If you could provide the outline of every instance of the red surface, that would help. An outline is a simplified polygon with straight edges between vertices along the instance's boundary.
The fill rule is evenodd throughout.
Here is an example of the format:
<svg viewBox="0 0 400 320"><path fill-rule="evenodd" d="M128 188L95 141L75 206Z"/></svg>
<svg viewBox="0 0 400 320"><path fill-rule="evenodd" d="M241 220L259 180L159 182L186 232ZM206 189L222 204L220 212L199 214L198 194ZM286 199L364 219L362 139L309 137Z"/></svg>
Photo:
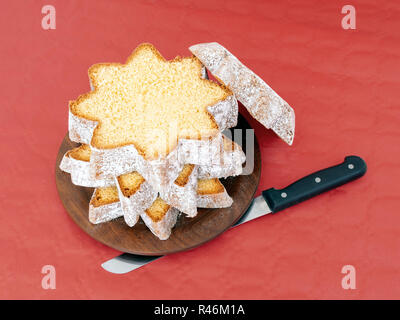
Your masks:
<svg viewBox="0 0 400 320"><path fill-rule="evenodd" d="M400 4L395 1L351 1L357 11L357 30L341 29L341 9L348 1L253 1L186 1L19 1L3 2L0 12L1 121L0 196L0 298L157 298L244 298L266 299L271 298L400 298L400 207L399 203L400 159ZM264 217L227 232L212 242L188 252L171 255L126 275L113 275L103 270L99 264L119 253L87 237L72 221L63 208L55 186L54 168L57 151L67 129L67 101L89 90L87 70L91 64L99 62L123 62L136 45L144 41L154 43L167 58L189 54L187 47L198 42L219 41L270 84L296 111L296 135L293 147L289 147L252 119L262 150L262 175L258 193L269 187L281 187L312 171L338 163L348 154L361 155L367 162L369 171L364 178L276 215ZM53 4L57 11L57 29L46 31L41 28L41 7L46 4ZM41 267L48 264L54 265L57 273L57 290L44 290L41 286ZM357 290L345 290L341 288L342 265L353 264L357 272Z"/></svg>

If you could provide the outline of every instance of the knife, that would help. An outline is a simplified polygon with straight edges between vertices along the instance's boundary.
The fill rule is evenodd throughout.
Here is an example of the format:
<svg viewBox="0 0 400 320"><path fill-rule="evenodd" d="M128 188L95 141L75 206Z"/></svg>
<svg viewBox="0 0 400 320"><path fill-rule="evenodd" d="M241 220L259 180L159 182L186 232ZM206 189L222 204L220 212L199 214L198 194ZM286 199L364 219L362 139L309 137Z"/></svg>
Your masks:
<svg viewBox="0 0 400 320"><path fill-rule="evenodd" d="M340 164L318 171L298 180L285 188L281 189L271 188L261 192L263 194L255 198L246 212L238 222L233 227L265 215L271 213L275 213L320 194L340 186L361 177L366 173L367 167L363 159L357 156L347 156L344 161ZM143 256L124 253L103 263L102 266L105 270L112 273L121 274L127 273L155 260L163 256Z"/></svg>

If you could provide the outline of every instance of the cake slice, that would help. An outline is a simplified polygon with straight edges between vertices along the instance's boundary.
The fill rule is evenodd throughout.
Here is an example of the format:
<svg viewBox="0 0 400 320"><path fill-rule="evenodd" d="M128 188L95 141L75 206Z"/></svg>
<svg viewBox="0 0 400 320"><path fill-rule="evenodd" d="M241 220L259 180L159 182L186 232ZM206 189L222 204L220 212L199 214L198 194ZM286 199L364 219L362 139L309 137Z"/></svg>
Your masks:
<svg viewBox="0 0 400 320"><path fill-rule="evenodd" d="M240 102L246 107L250 114L267 128L271 129L288 144L291 145L294 139L295 123L295 115L293 109L273 90L258 76L252 71L242 64L236 57L220 44L213 42L211 43L204 43L191 46L189 49L219 81L232 90Z"/></svg>
<svg viewBox="0 0 400 320"><path fill-rule="evenodd" d="M202 64L196 57L178 58L167 62L151 44L142 44L137 47L125 64L96 64L89 69L89 76L93 90L70 102L69 107L69 133L72 141L90 144L92 152L90 163L97 178L117 176L137 170L150 184L158 192L177 178L185 163L202 164L208 159L212 159L214 148L209 147L211 143L219 143L221 131L236 124L237 118L237 102L231 91L224 86L202 77ZM212 153L198 157L190 156L191 151L196 149L184 146L193 140L203 151L207 149ZM197 162L191 162L184 157L192 159Z"/></svg>
<svg viewBox="0 0 400 320"><path fill-rule="evenodd" d="M197 204L196 191L197 187L198 167L192 164L186 164L183 168L176 180L167 188L159 193L159 197L167 203L173 207L184 213L189 217L193 217L197 215Z"/></svg>
<svg viewBox="0 0 400 320"><path fill-rule="evenodd" d="M89 206L89 221L94 224L97 224L110 221L119 217L123 215L123 213L119 199L118 192L115 186L110 187L104 187L95 189L90 201Z"/></svg>
<svg viewBox="0 0 400 320"><path fill-rule="evenodd" d="M91 150L89 145L83 144L65 153L60 164L60 169L65 172L70 173L72 182L76 185L87 187L103 187L110 186L114 185L114 179L110 178L106 178L102 179L96 178L94 174L90 169L90 164Z"/></svg>
<svg viewBox="0 0 400 320"><path fill-rule="evenodd" d="M178 209L190 217L194 217L197 213L196 197L197 175L197 168L193 165L187 164L183 169L176 180L167 188L160 193L156 192L144 178L136 171L119 176L116 180L116 184L126 223L132 227L136 222L141 212L149 207L158 196L170 205Z"/></svg>
<svg viewBox="0 0 400 320"><path fill-rule="evenodd" d="M124 215L119 197L117 187L107 187L105 188L97 188L94 192L89 205L89 221L95 224L109 221ZM175 208L171 206L159 197L157 197L150 206L139 214L143 221L148 227L159 239L164 240L170 236L171 230L175 224L179 211ZM221 182L218 179L198 180L197 194L196 199L199 207L208 208L216 208L229 207L232 203L232 199L230 198Z"/></svg>
<svg viewBox="0 0 400 320"><path fill-rule="evenodd" d="M149 206L157 198L157 193L137 171L120 176L115 179L95 179L90 173L89 162L91 154L90 146L86 145L82 145L67 152L64 156L60 166L61 169L71 174L72 182L75 184L90 187L100 187L117 185L122 208L125 213L125 220L128 225L132 226L137 222L140 212ZM189 164L185 165L176 180L168 187L164 189L159 193L161 198L165 200L168 204L178 209L190 217L194 217L197 213L196 196L197 178L206 179L224 177L241 174L242 170L242 163L245 158L245 156L239 145L224 136L224 146L216 164L203 166L196 166Z"/></svg>
<svg viewBox="0 0 400 320"><path fill-rule="evenodd" d="M137 171L119 176L116 180L116 184L124 215L125 221L129 226L133 226L137 221L140 214L151 205L158 196L171 206L175 207L190 217L194 217L197 213L196 197L197 177L197 168L193 165L185 165L177 179L166 189L159 193L155 192L153 188L149 184Z"/></svg>
<svg viewBox="0 0 400 320"><path fill-rule="evenodd" d="M123 212L125 222L131 227L135 225L139 218L140 214L152 204L157 197L157 193L153 189L137 171L119 176L115 179L118 192L119 199L121 203L121 208Z"/></svg>
<svg viewBox="0 0 400 320"><path fill-rule="evenodd" d="M225 187L222 184L218 179L214 178L215 179L199 179L197 186L197 206L201 208L223 208L232 206L233 201L226 191Z"/></svg>

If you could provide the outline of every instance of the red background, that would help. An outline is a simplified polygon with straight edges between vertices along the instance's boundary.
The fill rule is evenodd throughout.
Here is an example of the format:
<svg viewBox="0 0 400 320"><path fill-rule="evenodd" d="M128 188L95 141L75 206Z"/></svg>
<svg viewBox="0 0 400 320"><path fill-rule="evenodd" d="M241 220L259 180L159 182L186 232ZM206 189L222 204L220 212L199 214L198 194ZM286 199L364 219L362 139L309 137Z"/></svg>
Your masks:
<svg viewBox="0 0 400 320"><path fill-rule="evenodd" d="M357 30L343 30L341 9L348 1L233 1L19 1L3 1L0 12L1 121L0 196L0 298L128 298L135 299L214 298L253 299L302 298L400 298L400 213L399 209L400 101L400 3L392 1L350 1L357 11ZM272 86L296 110L296 135L291 148L244 113L254 127L262 149L262 174L259 191L273 186L279 188L312 171L341 162L346 155L354 154L362 156L368 164L368 173L362 179L273 216L267 216L229 231L211 242L191 251L168 256L126 275L114 275L102 270L100 263L120 253L93 240L77 227L66 213L57 194L54 170L57 151L67 129L67 101L89 90L87 70L91 64L101 62L122 62L140 42L152 42L167 59L179 55L189 55L187 48L194 43L219 41ZM41 28L42 6L50 3L56 7L57 29L45 31ZM54 264L57 274L57 290L44 290L41 286L41 267ZM341 288L342 266L352 264L357 270L357 290L345 290Z"/></svg>

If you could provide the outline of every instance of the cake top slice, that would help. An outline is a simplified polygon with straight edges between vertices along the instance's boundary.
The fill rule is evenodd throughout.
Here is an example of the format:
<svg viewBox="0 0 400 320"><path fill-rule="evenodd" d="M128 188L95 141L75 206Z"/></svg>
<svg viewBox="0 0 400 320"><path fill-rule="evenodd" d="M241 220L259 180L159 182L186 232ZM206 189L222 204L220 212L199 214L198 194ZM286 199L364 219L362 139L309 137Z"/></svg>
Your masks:
<svg viewBox="0 0 400 320"><path fill-rule="evenodd" d="M235 56L217 42L192 45L189 49L219 81L228 87L234 93L237 98L247 109L252 116L267 128L272 130L289 145L293 143L295 128L295 115L294 111L285 100L284 100L264 81L235 57Z"/></svg>
<svg viewBox="0 0 400 320"><path fill-rule="evenodd" d="M174 149L179 138L199 139L216 135L219 128L212 115L208 112L207 108L227 98L232 95L231 91L224 86L210 80L202 78L202 63L195 57L176 58L169 61L165 60L152 44L141 44L132 53L125 64L107 63L93 65L88 71L93 90L80 96L69 104L71 113L81 118L99 122L92 136L91 145L99 149L110 149L132 144L145 159L153 159L165 156Z"/></svg>

